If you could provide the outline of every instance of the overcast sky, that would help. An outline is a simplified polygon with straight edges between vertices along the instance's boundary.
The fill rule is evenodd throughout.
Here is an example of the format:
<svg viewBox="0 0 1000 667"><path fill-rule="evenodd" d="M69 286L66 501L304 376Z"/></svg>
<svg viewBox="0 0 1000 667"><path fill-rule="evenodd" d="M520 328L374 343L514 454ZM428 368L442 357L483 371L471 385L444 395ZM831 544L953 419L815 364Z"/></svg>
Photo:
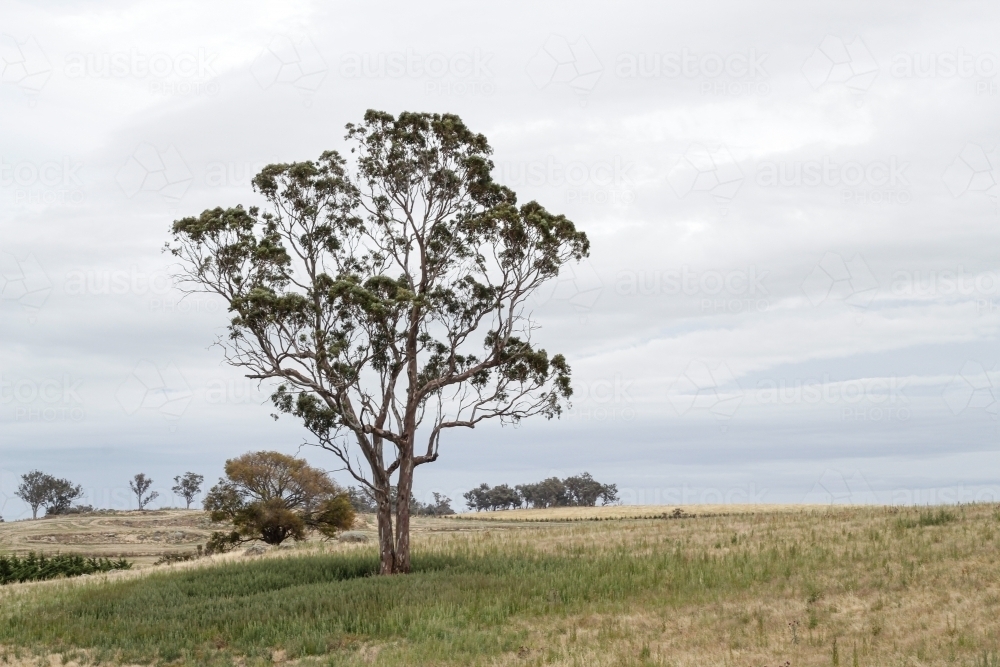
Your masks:
<svg viewBox="0 0 1000 667"><path fill-rule="evenodd" d="M1000 291L1000 43L1000 7L994 3L789 3L762 9L741 3L492 3L343 3L243 3L4 2L0 32L0 512L7 520L25 515L13 493L18 477L34 467L81 482L95 506L128 508L127 479L141 470L153 477L167 506L172 477L192 469L214 482L227 458L255 448L298 452L307 434L290 417L272 421L265 393L226 365L212 342L226 326L223 304L204 295L180 300L163 247L172 221L210 207L254 203L248 179L268 162L308 160L343 146L344 126L368 110L454 112L492 142L498 180L574 221L591 239L593 255L536 298L543 347L566 354L574 370L575 406L562 420L450 433L438 462L417 469L417 495L441 490L453 498L480 482L513 484L586 471L620 487L624 502L945 502L999 499ZM305 447L310 462L333 470L333 456Z"/></svg>

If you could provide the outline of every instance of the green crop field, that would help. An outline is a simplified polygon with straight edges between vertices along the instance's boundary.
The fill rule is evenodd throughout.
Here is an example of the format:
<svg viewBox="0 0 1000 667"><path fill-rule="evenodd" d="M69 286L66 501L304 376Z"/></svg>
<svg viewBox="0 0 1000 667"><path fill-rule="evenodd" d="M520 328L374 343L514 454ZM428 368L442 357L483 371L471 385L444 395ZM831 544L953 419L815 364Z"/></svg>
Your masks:
<svg viewBox="0 0 1000 667"><path fill-rule="evenodd" d="M738 512L681 518L536 521L429 520L416 532L413 575L375 578L377 559L373 545L312 542L253 558L239 554L88 578L0 587L0 659L12 664L62 664L261 665L284 661L307 665L752 665L961 665L991 667L1000 663L1000 575L997 550L1000 515L995 506L973 505L943 509L855 508Z"/></svg>

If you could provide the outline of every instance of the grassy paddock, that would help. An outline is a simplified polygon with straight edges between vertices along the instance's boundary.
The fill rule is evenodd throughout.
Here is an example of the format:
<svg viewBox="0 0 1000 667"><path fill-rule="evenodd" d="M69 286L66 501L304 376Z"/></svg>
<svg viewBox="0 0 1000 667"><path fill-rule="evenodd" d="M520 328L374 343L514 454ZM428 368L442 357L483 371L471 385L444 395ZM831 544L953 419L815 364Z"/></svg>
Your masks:
<svg viewBox="0 0 1000 667"><path fill-rule="evenodd" d="M255 665L300 658L302 664L459 665L783 665L997 665L1000 636L1000 583L995 534L1000 522L995 506L976 505L938 510L871 508L744 514L677 520L624 520L523 526L509 522L470 532L418 533L413 576L375 578L375 549L315 545L287 557L229 561L208 567L154 568L146 576L76 586L42 585L5 598L0 613L0 641L10 662L36 655L105 662Z"/></svg>

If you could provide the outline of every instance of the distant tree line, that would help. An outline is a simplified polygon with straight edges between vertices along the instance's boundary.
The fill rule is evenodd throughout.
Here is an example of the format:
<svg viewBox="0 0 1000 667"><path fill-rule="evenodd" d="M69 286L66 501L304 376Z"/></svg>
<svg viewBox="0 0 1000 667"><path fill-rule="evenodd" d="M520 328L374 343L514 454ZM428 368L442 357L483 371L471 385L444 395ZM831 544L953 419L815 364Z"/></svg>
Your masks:
<svg viewBox="0 0 1000 667"><path fill-rule="evenodd" d="M442 516L456 514L451 505L451 499L439 493L432 492L433 502L421 503L411 493L409 507L410 515L431 516ZM377 504L373 495L369 490L363 488L349 487L348 492L351 503L356 512L372 514L377 512ZM397 488L393 485L390 489L390 503L395 505L397 496Z"/></svg>
<svg viewBox="0 0 1000 667"><path fill-rule="evenodd" d="M32 510L32 519L38 519L39 509L44 509L45 516L89 513L95 511L92 505L72 504L84 495L82 486L74 483L67 479L58 478L38 470L33 470L22 475L20 483L14 495L24 501ZM188 471L184 475L173 478L176 484L171 490L184 499L188 508L201 490L204 477ZM138 473L129 482L129 487L136 498L140 510L144 510L148 504L159 496L158 492L149 490L154 481L143 473Z"/></svg>
<svg viewBox="0 0 1000 667"><path fill-rule="evenodd" d="M533 484L524 484L513 487L506 484L491 487L485 483L463 495L468 507L476 511L490 511L528 507L537 508L572 506L595 506L599 502L605 506L619 502L617 486L613 484L602 484L585 472L580 475L572 476L562 479L552 477Z"/></svg>

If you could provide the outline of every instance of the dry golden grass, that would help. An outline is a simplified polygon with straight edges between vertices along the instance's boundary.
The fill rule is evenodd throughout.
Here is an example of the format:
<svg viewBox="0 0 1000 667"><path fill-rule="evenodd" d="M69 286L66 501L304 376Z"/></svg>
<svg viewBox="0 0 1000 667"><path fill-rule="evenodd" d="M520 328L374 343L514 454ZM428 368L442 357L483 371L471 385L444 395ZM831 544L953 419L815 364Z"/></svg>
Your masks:
<svg viewBox="0 0 1000 667"><path fill-rule="evenodd" d="M23 554L31 551L49 553L73 553L91 557L125 557L141 565L151 564L163 554L190 552L199 544L204 544L212 532L211 524L204 512L196 510L152 510L97 514L60 516L35 520L0 523L0 552Z"/></svg>
<svg viewBox="0 0 1000 667"><path fill-rule="evenodd" d="M415 519L414 552L490 557L538 554L565 556L567 560L617 554L640 561L660 553L678 553L695 564L704 563L705 585L669 581L614 601L600 598L566 601L555 591L546 614L510 617L499 632L520 638L518 649L478 658L420 660L430 649L415 638L385 640L359 636L323 659L300 658L298 664L379 664L588 665L756 666L887 665L994 667L1000 663L1000 512L995 505L967 505L940 512L917 508L855 507L684 507L687 519L618 518L613 512L645 514L652 508L598 508L587 510L520 511L442 519ZM110 585L117 578L142 578L153 572L208 567L249 558L240 552L187 563L70 580L0 588L0 608L33 600L35 592ZM774 568L771 575L748 585L728 587L719 583L717 563L729 557ZM261 558L291 558L308 553L374 550L374 545L312 542L286 550L273 550ZM23 657L11 664L36 664ZM671 514L673 506L654 509Z"/></svg>
<svg viewBox="0 0 1000 667"><path fill-rule="evenodd" d="M802 565L765 587L710 595L712 599L673 608L638 604L626 614L553 615L546 623L528 622L521 627L533 638L522 654L498 663L514 665L529 657L552 665L671 665L677 667L712 665L899 665L969 665L994 667L1000 663L1000 565L997 536L1000 514L995 506L981 505L952 509L955 519L942 525L920 525L921 509L866 507L781 508L771 513L761 509L679 520L598 522L555 528L537 535L533 545L551 553L570 553L598 545L603 549L630 548L635 555L665 545L676 545L693 556L717 556L742 549L757 553L794 548L803 553ZM579 519L592 516L555 513L557 517ZM507 533L500 540L518 541L516 533Z"/></svg>
<svg viewBox="0 0 1000 667"><path fill-rule="evenodd" d="M591 507L554 507L543 509L522 509L467 513L454 515L449 518L461 520L496 521L563 521L664 518L679 512L685 516L716 516L741 514L795 512L796 513L829 511L832 506L825 505L777 504L694 504L692 505L619 505Z"/></svg>

